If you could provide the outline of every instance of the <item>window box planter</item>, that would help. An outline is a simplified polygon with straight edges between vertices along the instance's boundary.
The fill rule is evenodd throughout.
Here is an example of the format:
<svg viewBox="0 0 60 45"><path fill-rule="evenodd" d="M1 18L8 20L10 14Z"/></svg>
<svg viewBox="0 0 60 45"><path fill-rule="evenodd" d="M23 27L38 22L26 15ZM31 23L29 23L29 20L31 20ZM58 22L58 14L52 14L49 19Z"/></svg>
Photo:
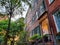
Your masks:
<svg viewBox="0 0 60 45"><path fill-rule="evenodd" d="M38 43L42 43L42 38L36 41L38 41Z"/></svg>
<svg viewBox="0 0 60 45"><path fill-rule="evenodd" d="M32 42L41 41L41 36L37 34L34 34L33 36L29 38L29 42Z"/></svg>

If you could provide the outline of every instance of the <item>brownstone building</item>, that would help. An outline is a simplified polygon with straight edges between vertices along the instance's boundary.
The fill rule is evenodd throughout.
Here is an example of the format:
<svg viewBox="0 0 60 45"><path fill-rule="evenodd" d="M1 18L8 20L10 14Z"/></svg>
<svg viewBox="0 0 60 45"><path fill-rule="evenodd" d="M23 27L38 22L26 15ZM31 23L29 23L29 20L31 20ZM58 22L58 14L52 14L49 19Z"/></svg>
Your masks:
<svg viewBox="0 0 60 45"><path fill-rule="evenodd" d="M32 4L32 9L29 8L29 9L26 16L26 31L28 31L28 36L30 37L34 35L35 34L37 34L41 36L46 34L50 35L48 37L51 41L50 40L50 44L45 44L48 45L57 45L55 44L59 45L57 41L56 40L60 39L60 35L59 36L55 36L59 33L60 34L60 0L32 0L31 6Z"/></svg>

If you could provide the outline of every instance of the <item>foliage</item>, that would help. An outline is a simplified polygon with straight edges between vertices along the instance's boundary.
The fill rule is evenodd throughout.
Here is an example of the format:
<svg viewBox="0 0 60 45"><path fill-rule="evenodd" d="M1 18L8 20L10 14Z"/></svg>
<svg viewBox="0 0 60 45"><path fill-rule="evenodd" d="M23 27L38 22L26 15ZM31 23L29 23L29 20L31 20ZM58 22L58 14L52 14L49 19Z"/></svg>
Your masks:
<svg viewBox="0 0 60 45"><path fill-rule="evenodd" d="M43 37L48 37L48 34L44 34L46 35L43 35Z"/></svg>
<svg viewBox="0 0 60 45"><path fill-rule="evenodd" d="M31 40L41 39L41 36L37 34L34 34L33 36L29 38L29 42Z"/></svg>
<svg viewBox="0 0 60 45"><path fill-rule="evenodd" d="M10 1L6 0L0 0L2 5L6 5L6 1L8 3L12 3L12 6L17 6L15 7L21 6L22 2L21 4L22 1L28 3L29 3L28 0L8 0Z"/></svg>
<svg viewBox="0 0 60 45"><path fill-rule="evenodd" d="M4 37L6 33L7 27L8 22L7 21L9 20L0 20L0 44L4 42Z"/></svg>
<svg viewBox="0 0 60 45"><path fill-rule="evenodd" d="M22 37L21 41L24 37L23 37L25 34L24 30L23 32L24 28L24 20L25 19L21 18L15 22L11 22L10 30L9 31L9 35L8 33L9 37L7 38L11 37L10 38L14 36L12 35L18 35L19 37L19 34L21 39ZM8 24L8 20L0 20L0 34L1 38L3 35L4 37L6 33L5 33L7 29ZM4 33L4 31L5 31L5 32ZM1 35L2 35L2 36L1 37ZM2 39L3 39L3 38L2 37Z"/></svg>
<svg viewBox="0 0 60 45"><path fill-rule="evenodd" d="M9 31L9 35L11 36L16 35L20 35L20 32L24 30L24 25L23 18L21 18L15 22L11 22L10 30Z"/></svg>
<svg viewBox="0 0 60 45"><path fill-rule="evenodd" d="M39 34L34 34L31 38L30 36L28 40L31 41L32 41L36 40L34 41L39 40L41 41L43 37L44 41L46 41L47 43L48 39L48 35L47 34L42 36L38 35Z"/></svg>
<svg viewBox="0 0 60 45"><path fill-rule="evenodd" d="M26 41L26 30L25 32L24 30L20 32L19 39L17 43L17 44L21 45L25 45Z"/></svg>
<svg viewBox="0 0 60 45"><path fill-rule="evenodd" d="M8 22L8 20L0 20L0 31L3 30L7 30Z"/></svg>
<svg viewBox="0 0 60 45"><path fill-rule="evenodd" d="M29 2L27 0L0 0L0 4L3 7L4 6L6 9L7 14L9 14L8 30L7 31L8 32L9 29L9 34L6 34L6 36L8 38L7 35L10 35L12 36L15 35L17 33L18 34L20 33L20 30L23 30L23 26L25 25L19 21L17 21L19 23L11 22L11 18L14 15L14 11L19 8L20 10L19 11L22 14L23 11L24 11L24 8L22 7L22 2L25 2L26 3L27 2L29 4ZM3 27L1 27L1 30L3 28L4 30L6 30L7 24L6 25L3 25ZM6 39L6 42L5 45L7 45L7 39ZM22 21L23 21L23 20ZM4 24L4 23L3 23ZM11 24L11 25L10 25Z"/></svg>
<svg viewBox="0 0 60 45"><path fill-rule="evenodd" d="M4 36L2 36L4 35L0 36L0 43L4 41Z"/></svg>
<svg viewBox="0 0 60 45"><path fill-rule="evenodd" d="M24 10L25 10L23 6L22 7L22 2L26 3L27 5L31 6L31 5L28 0L0 0L0 2L1 6L5 6L6 10L7 15L8 14L11 13L12 11L12 15L16 8L20 13L21 15ZM11 12L10 11L11 9Z"/></svg>

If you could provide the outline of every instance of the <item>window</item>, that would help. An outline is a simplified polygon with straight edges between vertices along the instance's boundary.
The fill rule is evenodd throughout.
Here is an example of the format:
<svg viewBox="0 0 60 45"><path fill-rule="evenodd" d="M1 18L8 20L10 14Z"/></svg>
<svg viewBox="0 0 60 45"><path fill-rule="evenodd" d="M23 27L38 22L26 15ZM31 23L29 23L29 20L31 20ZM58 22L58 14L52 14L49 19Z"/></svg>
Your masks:
<svg viewBox="0 0 60 45"><path fill-rule="evenodd" d="M60 32L60 10L59 10L55 12L54 12L53 16L55 23L57 31L58 32Z"/></svg>
<svg viewBox="0 0 60 45"><path fill-rule="evenodd" d="M38 19L38 12L36 10L35 16L36 14L36 19Z"/></svg>
<svg viewBox="0 0 60 45"><path fill-rule="evenodd" d="M37 1L39 0L34 0L35 3L39 2Z"/></svg>
<svg viewBox="0 0 60 45"><path fill-rule="evenodd" d="M47 0L49 1L49 5L50 4L55 0Z"/></svg>
<svg viewBox="0 0 60 45"><path fill-rule="evenodd" d="M36 4L32 3L32 10L34 10L35 5Z"/></svg>
<svg viewBox="0 0 60 45"><path fill-rule="evenodd" d="M34 21L34 17L32 17L32 24Z"/></svg>
<svg viewBox="0 0 60 45"><path fill-rule="evenodd" d="M36 29L37 33L35 33L40 35L40 28L39 27L41 26L36 27Z"/></svg>
<svg viewBox="0 0 60 45"><path fill-rule="evenodd" d="M35 7L35 3L38 3L38 0L32 0L32 9L33 11Z"/></svg>
<svg viewBox="0 0 60 45"><path fill-rule="evenodd" d="M30 36L30 37L34 35L35 34L41 35L40 34L40 26L37 26L36 28L31 31Z"/></svg>
<svg viewBox="0 0 60 45"><path fill-rule="evenodd" d="M48 34L49 34L48 27L49 29L48 23L48 19L47 18L45 19L41 22L41 26L42 30L41 30L43 35Z"/></svg>
<svg viewBox="0 0 60 45"><path fill-rule="evenodd" d="M33 31L33 35L36 34L40 35L40 28L39 27L41 26L37 26Z"/></svg>
<svg viewBox="0 0 60 45"><path fill-rule="evenodd" d="M34 16L32 18L32 23L36 20L38 19L38 11L36 11Z"/></svg>
<svg viewBox="0 0 60 45"><path fill-rule="evenodd" d="M33 35L31 31L30 33L30 37Z"/></svg>
<svg viewBox="0 0 60 45"><path fill-rule="evenodd" d="M35 14L32 18L32 25L36 19L36 15Z"/></svg>
<svg viewBox="0 0 60 45"><path fill-rule="evenodd" d="M38 34L41 35L39 34L40 32L40 31L39 26L34 29L34 34Z"/></svg>
<svg viewBox="0 0 60 45"><path fill-rule="evenodd" d="M41 2L40 7L39 9L40 11L40 15L45 11L45 7L44 0L42 0L42 4Z"/></svg>
<svg viewBox="0 0 60 45"><path fill-rule="evenodd" d="M31 26L32 25L32 21L30 21L29 25Z"/></svg>

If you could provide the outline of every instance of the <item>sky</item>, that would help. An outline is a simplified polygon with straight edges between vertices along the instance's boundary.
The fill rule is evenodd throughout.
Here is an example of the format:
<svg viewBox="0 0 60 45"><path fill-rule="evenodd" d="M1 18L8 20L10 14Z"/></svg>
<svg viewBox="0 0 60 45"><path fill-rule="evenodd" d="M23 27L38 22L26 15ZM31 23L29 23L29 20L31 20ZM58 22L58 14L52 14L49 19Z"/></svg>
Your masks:
<svg viewBox="0 0 60 45"><path fill-rule="evenodd" d="M25 18L29 5L28 7L27 5L24 7L26 11L23 11L23 15L22 16L18 14L13 18L11 19L14 21L20 18L20 17L24 17Z"/></svg>
<svg viewBox="0 0 60 45"><path fill-rule="evenodd" d="M3 6L4 7L0 6L0 11L1 13L5 13L5 7Z"/></svg>
<svg viewBox="0 0 60 45"><path fill-rule="evenodd" d="M15 16L12 18L11 17L12 21L15 21L21 17L24 17L25 18L27 11L29 7L29 6L24 3L22 3L22 5L25 10L24 12L23 10L23 16L20 15L18 11L17 8L15 13L18 12L17 14L14 15L17 15ZM0 6L0 11L1 13L5 13L6 11L5 7Z"/></svg>

